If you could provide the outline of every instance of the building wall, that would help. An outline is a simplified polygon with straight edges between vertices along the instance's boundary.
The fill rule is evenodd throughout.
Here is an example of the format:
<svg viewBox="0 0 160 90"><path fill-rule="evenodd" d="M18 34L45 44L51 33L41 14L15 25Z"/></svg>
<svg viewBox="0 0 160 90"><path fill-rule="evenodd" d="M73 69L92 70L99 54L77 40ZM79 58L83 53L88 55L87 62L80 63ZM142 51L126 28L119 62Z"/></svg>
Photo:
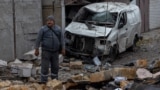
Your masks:
<svg viewBox="0 0 160 90"><path fill-rule="evenodd" d="M150 23L149 21L150 26L149 24L149 29L152 30L158 28L160 28L160 0L150 0L150 4L149 13L149 17Z"/></svg>
<svg viewBox="0 0 160 90"><path fill-rule="evenodd" d="M14 41L13 36L14 38L13 31L13 16L12 18L13 14L12 6L12 0L1 0L0 3L0 59L5 60L12 60L14 57Z"/></svg>
<svg viewBox="0 0 160 90"><path fill-rule="evenodd" d="M42 13L41 0L15 0L15 22L16 42L15 41L16 45L16 54L17 58L19 58L25 53L34 48L35 42L37 35L38 32L42 25Z"/></svg>
<svg viewBox="0 0 160 90"><path fill-rule="evenodd" d="M13 60L17 57L18 58L22 56L23 54L32 49L33 49L37 35L38 32L42 24L42 18L41 0L1 0L0 3L0 25L0 59L8 61L9 60Z"/></svg>

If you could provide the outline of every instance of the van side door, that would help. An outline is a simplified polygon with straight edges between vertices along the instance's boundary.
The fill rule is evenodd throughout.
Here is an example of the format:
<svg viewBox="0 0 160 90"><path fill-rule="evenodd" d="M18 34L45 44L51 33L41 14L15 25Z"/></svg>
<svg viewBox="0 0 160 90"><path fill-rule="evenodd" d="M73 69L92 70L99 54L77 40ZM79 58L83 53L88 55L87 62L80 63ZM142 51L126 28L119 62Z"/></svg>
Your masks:
<svg viewBox="0 0 160 90"><path fill-rule="evenodd" d="M118 37L117 41L119 48L119 53L120 53L126 50L127 34L128 27L127 24L127 13L125 12L123 12L119 14L119 19L117 27L118 31Z"/></svg>

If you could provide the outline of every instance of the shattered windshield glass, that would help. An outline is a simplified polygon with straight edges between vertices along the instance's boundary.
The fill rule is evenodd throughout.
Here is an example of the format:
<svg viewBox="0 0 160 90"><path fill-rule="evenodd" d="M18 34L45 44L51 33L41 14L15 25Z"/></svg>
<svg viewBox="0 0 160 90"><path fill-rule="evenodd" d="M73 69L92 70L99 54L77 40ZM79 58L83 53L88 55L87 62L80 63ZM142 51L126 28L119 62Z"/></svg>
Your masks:
<svg viewBox="0 0 160 90"><path fill-rule="evenodd" d="M86 22L90 24L93 24L103 26L114 27L114 26L116 22L117 17L117 13L115 12L111 12L111 13L108 11L100 12L96 12L90 11L90 10L86 8L82 8L78 13L75 18L74 21L79 22L86 23Z"/></svg>

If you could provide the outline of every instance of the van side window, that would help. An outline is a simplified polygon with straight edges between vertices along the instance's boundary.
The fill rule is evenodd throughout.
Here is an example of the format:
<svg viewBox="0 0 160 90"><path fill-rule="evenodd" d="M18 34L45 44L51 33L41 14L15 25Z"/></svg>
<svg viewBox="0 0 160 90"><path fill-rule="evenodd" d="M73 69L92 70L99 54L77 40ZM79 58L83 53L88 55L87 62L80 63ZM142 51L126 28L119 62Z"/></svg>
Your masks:
<svg viewBox="0 0 160 90"><path fill-rule="evenodd" d="M127 16L126 11L125 13L121 13L123 14L121 15L119 23L118 28L122 28L125 24L126 26L127 20Z"/></svg>

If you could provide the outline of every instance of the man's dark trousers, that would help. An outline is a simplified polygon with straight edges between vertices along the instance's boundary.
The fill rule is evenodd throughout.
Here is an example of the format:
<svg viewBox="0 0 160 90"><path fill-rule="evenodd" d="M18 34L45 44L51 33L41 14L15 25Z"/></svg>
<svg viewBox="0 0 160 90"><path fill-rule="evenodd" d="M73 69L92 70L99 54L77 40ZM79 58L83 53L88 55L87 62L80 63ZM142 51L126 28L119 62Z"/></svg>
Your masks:
<svg viewBox="0 0 160 90"><path fill-rule="evenodd" d="M58 79L58 75L59 65L59 59L58 61L59 52L57 51L58 52L54 52L43 50L42 49L42 54L41 69L41 82L47 82L49 73L49 68L51 65L51 78L54 79Z"/></svg>

